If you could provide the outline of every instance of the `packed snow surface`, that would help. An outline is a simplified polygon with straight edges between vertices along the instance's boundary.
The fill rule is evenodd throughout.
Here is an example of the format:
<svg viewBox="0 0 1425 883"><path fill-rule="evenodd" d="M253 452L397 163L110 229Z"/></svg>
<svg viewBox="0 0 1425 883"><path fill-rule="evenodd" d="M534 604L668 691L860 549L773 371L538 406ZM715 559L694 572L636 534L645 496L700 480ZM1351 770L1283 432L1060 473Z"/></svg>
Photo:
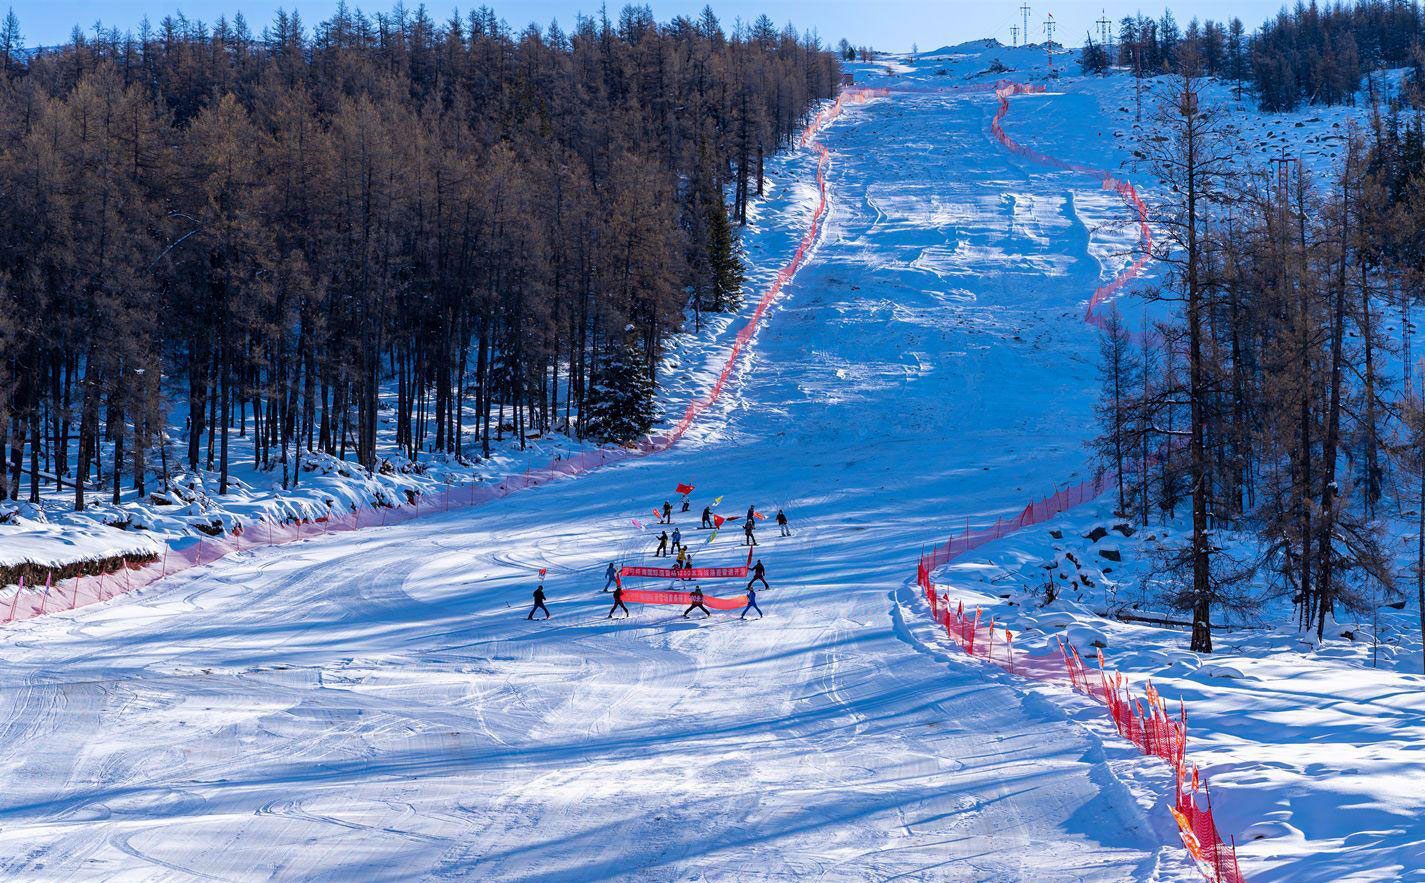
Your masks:
<svg viewBox="0 0 1425 883"><path fill-rule="evenodd" d="M815 256L789 286L743 361L727 397L675 449L479 507L383 528L246 552L107 604L24 622L0 635L0 874L9 878L56 880L719 880L1194 881L1164 807L1169 776L1090 723L1080 707L951 653L914 611L913 567L920 547L944 538L950 515L994 520L1065 481L1084 479L1097 343L1080 320L1088 293L1130 259L1132 224L1095 181L1012 157L988 137L993 95L924 92L852 107L822 135L832 152L832 210ZM634 605L631 618L608 621L603 572L611 558L652 553L651 511L681 482L696 484L692 511L678 516L701 566L741 561L735 530L706 545L695 516L719 494L723 515L786 508L795 534L758 533L772 588L758 594L766 619L683 619L678 609ZM1007 127L1068 158L1111 169L1127 157L1104 133L1113 125L1093 97L1072 90L1016 99ZM752 284L762 286L791 253L815 201L813 153L804 149L770 162L773 185L746 236ZM967 84L1005 49L896 64L892 82ZM553 619L531 622L523 615L542 567ZM684 386L714 375L715 354L680 369ZM869 66L857 81L884 85L883 66ZM709 594L737 595L742 586L707 583Z"/></svg>

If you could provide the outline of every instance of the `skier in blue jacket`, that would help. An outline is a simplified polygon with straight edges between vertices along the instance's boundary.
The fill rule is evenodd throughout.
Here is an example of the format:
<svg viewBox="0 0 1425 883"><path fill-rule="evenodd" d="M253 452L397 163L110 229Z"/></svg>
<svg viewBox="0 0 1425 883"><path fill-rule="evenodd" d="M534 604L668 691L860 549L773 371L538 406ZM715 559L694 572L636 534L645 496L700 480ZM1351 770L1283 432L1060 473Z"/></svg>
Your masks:
<svg viewBox="0 0 1425 883"><path fill-rule="evenodd" d="M610 585L617 585L618 581L618 571L614 562L610 562L606 570L606 584L602 591L608 593Z"/></svg>
<svg viewBox="0 0 1425 883"><path fill-rule="evenodd" d="M744 609L740 618L744 619L749 611L754 609L757 610L759 618L763 617L763 613L756 603L756 594L750 585L747 589L747 605Z"/></svg>

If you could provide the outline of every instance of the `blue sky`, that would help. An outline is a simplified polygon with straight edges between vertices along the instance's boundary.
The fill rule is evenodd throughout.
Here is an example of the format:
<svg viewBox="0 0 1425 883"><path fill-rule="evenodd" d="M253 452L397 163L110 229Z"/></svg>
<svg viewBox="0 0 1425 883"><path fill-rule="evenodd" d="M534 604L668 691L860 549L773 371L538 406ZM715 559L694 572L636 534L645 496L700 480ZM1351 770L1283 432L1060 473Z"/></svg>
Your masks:
<svg viewBox="0 0 1425 883"><path fill-rule="evenodd" d="M764 12L781 24L791 21L803 30L813 28L832 43L843 37L883 49L908 50L915 43L923 50L990 35L1009 43L1011 25L1020 24L1019 0L995 3L985 2L909 0L712 0L711 5L727 27L738 17L749 20ZM134 29L146 14L153 22L178 10L191 18L209 20L241 10L256 32L279 7L298 10L306 21L315 22L331 14L338 0L110 0L98 3L81 0L19 0L10 4L19 18L27 45L50 45L64 40L76 23L87 30L97 21L124 29ZM1120 6L1083 0L1064 0L1042 6L1031 1L1031 41L1040 42L1046 11L1059 22L1056 40L1072 45L1082 44L1086 30L1106 12L1111 20L1140 10L1154 16L1162 14L1163 4ZM594 13L599 7L599 0L483 0L512 25L520 28L531 21L571 23L578 12ZM1282 0L1196 0L1172 6L1175 14L1184 25L1192 16L1223 19L1238 14L1251 31L1280 8ZM659 20L700 11L709 0L654 0L651 4ZM446 18L457 3L432 0L426 4L433 17ZM349 3L373 11L389 8L395 1ZM459 2L462 11L482 3ZM623 3L608 2L612 15ZM407 0L413 8L420 0Z"/></svg>

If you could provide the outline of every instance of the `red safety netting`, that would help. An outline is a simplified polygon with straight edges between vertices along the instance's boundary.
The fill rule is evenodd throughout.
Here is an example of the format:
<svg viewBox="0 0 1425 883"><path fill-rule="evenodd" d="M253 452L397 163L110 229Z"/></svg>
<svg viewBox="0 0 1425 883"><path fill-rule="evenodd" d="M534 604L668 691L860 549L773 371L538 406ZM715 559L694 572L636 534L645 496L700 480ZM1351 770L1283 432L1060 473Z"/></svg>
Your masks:
<svg viewBox="0 0 1425 883"><path fill-rule="evenodd" d="M980 610L968 614L961 602L950 603L932 581L932 572L975 548L1052 517L1099 496L1115 482L1111 474L1065 488L1045 498L1031 501L1014 517L973 531L967 520L964 531L920 554L915 581L926 597L932 619L944 628L948 638L969 655L999 665L1017 676L1066 683L1076 691L1102 702L1120 735L1146 755L1161 758L1175 770L1176 790L1173 811L1184 844L1205 876L1220 883L1243 883L1233 839L1223 840L1213 818L1210 793L1197 768L1186 761L1187 715L1181 704L1175 716L1149 681L1143 697L1133 698L1122 673L1108 669L1101 651L1096 653L1097 670L1086 666L1076 647L1060 642L1051 652L1016 652L1012 632L984 619ZM1000 105L990 127L995 138L1013 152L1045 164L1093 176L1128 200L1138 214L1141 253L1133 263L1109 283L1094 290L1083 321L1099 328L1105 320L1094 309L1140 273L1150 257L1152 242L1146 207L1132 185L1103 171L1059 160L1014 142L1002 129L1012 95L1044 91L1040 86L1002 82L995 90Z"/></svg>
<svg viewBox="0 0 1425 883"><path fill-rule="evenodd" d="M814 143L814 136L824 126L839 116L847 105L863 103L874 97L889 94L884 90L848 89L842 91L832 104L822 109L815 118L803 131L801 144L815 148L818 153L817 175L818 199L810 223L792 258L778 273L772 284L760 299L750 319L738 332L718 378L708 392L689 403L683 417L669 432L650 437L645 443L653 445L649 450L663 451L679 441L696 418L719 399L725 384L731 376L742 349L756 332L765 312L804 263L820 235L823 221L829 206L826 176L830 163L830 154L826 146Z"/></svg>
<svg viewBox="0 0 1425 883"><path fill-rule="evenodd" d="M479 505L558 478L575 476L624 460L666 450L680 440L695 419L718 400L742 350L756 332L768 308L805 261L819 236L828 207L826 175L831 156L823 145L812 145L816 131L840 115L845 107L887 93L883 90L847 89L821 111L802 133L802 144L815 146L818 156L816 173L818 200L796 252L758 302L755 311L737 335L716 383L704 394L689 403L682 418L671 430L651 435L628 447L592 450L567 458L557 458L543 467L510 476L497 483L454 487L439 493L421 495L409 506L375 506L301 522L258 522L225 537L175 541L165 546L157 561L144 564L125 562L113 572L79 577L40 587L20 585L9 589L0 588L0 624L7 624L62 610L71 610L125 593L191 567L212 562L241 549L283 543L324 533L400 523L430 512ZM746 568L727 576L746 576Z"/></svg>
<svg viewBox="0 0 1425 883"><path fill-rule="evenodd" d="M619 572L620 577L634 577L691 580L696 579L746 577L748 570L746 566L726 567L706 567L672 568L641 566L623 566Z"/></svg>
<svg viewBox="0 0 1425 883"><path fill-rule="evenodd" d="M746 562L742 565L730 567L686 567L682 568L629 565L622 566L617 575L620 585L623 577L657 578L679 580L687 580L717 578L739 578L746 577L750 569L754 550L749 548Z"/></svg>
<svg viewBox="0 0 1425 883"><path fill-rule="evenodd" d="M1094 665L1086 664L1076 647L1060 640L1049 651L1016 649L1014 633L984 616L982 610L967 611L962 602L949 600L931 579L924 557L918 570L918 584L925 595L932 620L944 628L946 636L967 655L997 665L1019 677L1060 683L1103 704L1118 733L1145 755L1160 758L1174 770L1176 783L1173 813L1184 842L1202 872L1210 879L1224 883L1244 883L1232 838L1221 838L1213 817L1210 794L1205 780L1186 757L1187 715L1181 703L1175 713L1149 680L1141 696L1133 696L1124 674L1108 667L1101 649L1092 656Z"/></svg>
<svg viewBox="0 0 1425 883"><path fill-rule="evenodd" d="M679 605L686 606L691 604L691 593L683 591L626 590L622 594L623 601L650 604ZM712 609L725 610L735 610L746 606L747 600L746 595L732 598L722 598L704 595L704 605Z"/></svg>
<svg viewBox="0 0 1425 883"><path fill-rule="evenodd" d="M1120 291L1128 282L1140 275L1150 260L1153 242L1147 207L1131 183L1117 178L1111 172L1080 164L1067 162L1047 155L1014 141L1004 131L1002 123L1009 110L1009 97L1021 94L1043 93L1046 88L1036 84L1002 82L996 85L995 93L1000 104L990 126L992 134L1007 150L1039 163L1089 176L1098 180L1103 189L1116 191L1136 212L1140 240L1138 253L1132 264L1108 283L1095 289L1090 298L1085 314L1085 321L1102 329L1105 319L1094 311L1097 306Z"/></svg>

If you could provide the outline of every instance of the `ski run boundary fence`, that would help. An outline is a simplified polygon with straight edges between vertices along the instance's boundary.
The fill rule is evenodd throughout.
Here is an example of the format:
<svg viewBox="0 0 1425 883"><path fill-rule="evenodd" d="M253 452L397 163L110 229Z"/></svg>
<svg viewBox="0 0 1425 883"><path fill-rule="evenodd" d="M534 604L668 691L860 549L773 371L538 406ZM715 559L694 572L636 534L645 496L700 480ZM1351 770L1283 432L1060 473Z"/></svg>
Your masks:
<svg viewBox="0 0 1425 883"><path fill-rule="evenodd" d="M207 565L236 552L335 533L403 523L428 514L478 506L560 478L578 476L613 463L664 451L677 444L700 415L719 401L743 348L757 332L768 308L804 264L819 237L829 206L826 177L831 153L814 136L848 106L891 94L891 90L851 88L843 90L802 132L801 144L816 149L818 200L795 254L780 270L737 335L714 385L690 401L672 429L649 435L629 447L588 451L490 484L466 485L416 497L409 505L361 507L315 519L282 522L258 521L222 537L178 539L165 544L159 556L145 563L122 561L114 572L78 576L42 586L19 585L0 598L0 624L8 624L108 600L196 566ZM933 583L932 571L975 548L1096 498L1112 483L1102 476L1028 504L1014 520L997 520L994 527L955 536L919 557L916 581L925 594L934 620L944 626L948 637L972 657L991 662L1027 678L1066 682L1076 691L1103 702L1120 734L1145 754L1162 758L1173 767L1177 784L1173 813L1184 843L1205 875L1222 883L1243 883L1233 841L1223 841L1215 825L1207 783L1186 759L1186 711L1180 707L1176 718L1149 682L1145 698L1131 698L1121 672L1110 672L1099 652L1097 674L1091 672L1070 644L1049 655L1014 654L1012 634L958 607L953 614ZM1140 274L1149 260L1152 242L1147 209L1133 186L1108 172L1059 160L1014 142L1001 127L1012 96L1045 91L1036 84L1000 82L993 87L999 106L990 126L992 136L1009 151L1039 163L1094 177L1137 210L1141 252L1125 271L1092 293L1083 321L1101 328L1105 322L1095 308ZM707 605L721 609L742 604L746 599L706 598ZM677 595L682 604L686 593L638 592L651 595ZM970 87L947 91L989 91L989 87Z"/></svg>
<svg viewBox="0 0 1425 883"><path fill-rule="evenodd" d="M816 148L818 199L794 255L780 270L735 338L716 382L705 392L692 399L673 428L652 434L627 447L598 449L554 460L543 467L507 477L497 483L472 484L415 496L411 504L358 507L309 520L276 522L261 520L239 527L225 537L181 538L165 543L156 558L138 563L119 556L119 565L111 572L78 576L56 583L26 586L23 579L7 592L0 586L0 626L112 599L190 568L212 563L235 552L339 532L402 523L427 514L482 505L520 490L541 485L557 479L582 475L610 464L665 451L680 441L693 422L720 398L744 347L757 332L768 309L803 265L818 240L829 205L826 175L830 166L830 151L814 140L818 131L841 114L846 106L865 102L885 90L844 89L833 102L823 107L802 132L801 144Z"/></svg>
<svg viewBox="0 0 1425 883"><path fill-rule="evenodd" d="M1122 673L1109 669L1101 650L1096 653L1096 669L1089 668L1074 645L1061 641L1047 653L1014 652L1014 635L978 610L967 612L961 602L953 602L936 589L933 571L981 546L1045 520L1098 497L1115 483L1115 476L1100 474L1093 479L1063 489L1046 498L1032 500L1013 518L973 532L969 527L920 555L915 580L926 598L932 620L944 628L948 639L971 657L993 663L1020 677L1060 683L1103 704L1118 732L1144 755L1160 758L1173 770L1175 781L1173 815L1185 847L1204 876L1218 883L1244 883L1233 837L1223 838L1214 820L1211 796L1205 777L1186 758L1187 716L1181 701L1175 715L1149 680L1143 697L1133 697ZM1010 152L1046 165L1096 178L1105 190L1115 190L1136 214L1140 247L1134 261L1114 279L1093 291L1083 318L1086 323L1102 330L1107 322L1097 308L1142 272L1151 258L1152 240L1148 210L1133 185L1105 171L1056 159L1012 140L1002 128L1011 96L1044 92L1040 85L1002 82L994 89L999 105L990 125L992 136Z"/></svg>

